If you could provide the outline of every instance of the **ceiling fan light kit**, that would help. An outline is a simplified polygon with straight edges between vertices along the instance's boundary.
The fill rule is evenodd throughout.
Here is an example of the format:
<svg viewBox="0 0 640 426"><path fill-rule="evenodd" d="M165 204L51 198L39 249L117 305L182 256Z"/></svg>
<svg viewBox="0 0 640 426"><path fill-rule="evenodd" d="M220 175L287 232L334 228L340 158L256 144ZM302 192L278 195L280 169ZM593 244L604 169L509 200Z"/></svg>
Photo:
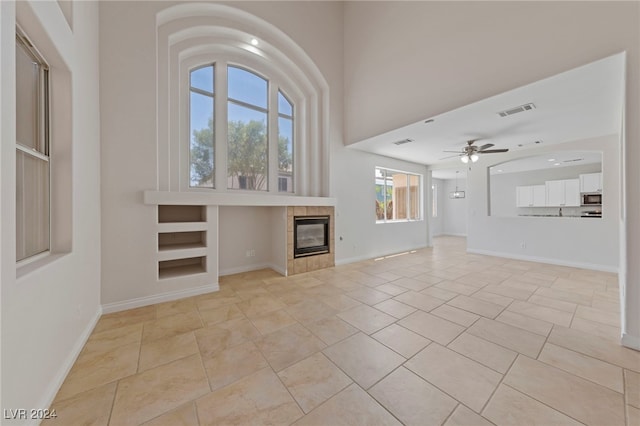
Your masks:
<svg viewBox="0 0 640 426"><path fill-rule="evenodd" d="M466 164L470 162L474 163L478 161L479 157L479 154L503 153L510 151L507 149L488 149L495 145L490 143L480 146L480 147L473 145L478 139L468 140L466 145L458 155L463 163ZM458 152L456 151L443 151L446 152ZM446 157L442 159L450 158Z"/></svg>
<svg viewBox="0 0 640 426"><path fill-rule="evenodd" d="M460 158L462 162L466 164L470 161L473 163L477 162L479 158L480 157L476 154L475 153L471 154L466 154L461 156Z"/></svg>

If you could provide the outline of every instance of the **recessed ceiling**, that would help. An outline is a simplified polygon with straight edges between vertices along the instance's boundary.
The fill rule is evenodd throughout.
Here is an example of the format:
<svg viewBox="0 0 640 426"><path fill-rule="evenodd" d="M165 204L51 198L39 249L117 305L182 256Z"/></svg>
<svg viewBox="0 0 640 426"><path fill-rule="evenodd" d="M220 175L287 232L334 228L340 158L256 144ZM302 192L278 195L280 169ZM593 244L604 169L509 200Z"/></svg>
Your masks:
<svg viewBox="0 0 640 426"><path fill-rule="evenodd" d="M438 165L459 162L457 155L442 151L457 151L462 149L470 139L480 139L476 144L494 143L493 149L508 148L511 152L595 137L620 133L624 87L624 53L620 53L545 79L483 100L434 117L428 117L418 122L353 144L349 147L385 156L427 165ZM518 113L502 117L498 113L532 103L535 107ZM411 139L412 143L398 145L394 142ZM489 155L496 156L504 154L483 154L480 159Z"/></svg>

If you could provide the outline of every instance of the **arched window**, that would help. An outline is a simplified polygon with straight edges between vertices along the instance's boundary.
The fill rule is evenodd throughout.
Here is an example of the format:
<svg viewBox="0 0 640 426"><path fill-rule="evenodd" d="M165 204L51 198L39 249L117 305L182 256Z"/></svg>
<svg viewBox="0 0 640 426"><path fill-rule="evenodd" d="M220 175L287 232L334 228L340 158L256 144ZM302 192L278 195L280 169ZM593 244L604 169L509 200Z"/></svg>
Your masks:
<svg viewBox="0 0 640 426"><path fill-rule="evenodd" d="M278 88L277 99L270 100L269 95L271 81L250 70L234 65L227 66L225 75L218 82L227 81L226 134L227 151L226 160L227 177L226 182L215 183L215 171L217 167L225 167L214 154L216 129L225 119L223 113L215 111L215 102L216 84L214 64L196 66L190 72L189 84L190 102L189 114L190 146L190 187L203 188L215 188L269 191L269 156L271 144L277 144L277 171L277 192L293 192L293 130L294 124L293 105ZM270 111L275 111L277 118L277 137L270 137Z"/></svg>
<svg viewBox="0 0 640 426"><path fill-rule="evenodd" d="M190 187L215 188L214 135L214 65L205 65L192 70L190 74L190 159Z"/></svg>
<svg viewBox="0 0 640 426"><path fill-rule="evenodd" d="M186 3L168 7L157 14L157 93L158 99L157 122L158 165L157 188L161 191L267 192L271 194L288 193L303 196L329 196L329 94L328 85L317 67L300 47L284 33L257 17L229 6L210 3ZM256 32L263 37L259 40L255 38Z"/></svg>
<svg viewBox="0 0 640 426"><path fill-rule="evenodd" d="M278 93L278 192L293 192L293 161L294 155L293 151L294 147L294 128L293 105L280 90Z"/></svg>

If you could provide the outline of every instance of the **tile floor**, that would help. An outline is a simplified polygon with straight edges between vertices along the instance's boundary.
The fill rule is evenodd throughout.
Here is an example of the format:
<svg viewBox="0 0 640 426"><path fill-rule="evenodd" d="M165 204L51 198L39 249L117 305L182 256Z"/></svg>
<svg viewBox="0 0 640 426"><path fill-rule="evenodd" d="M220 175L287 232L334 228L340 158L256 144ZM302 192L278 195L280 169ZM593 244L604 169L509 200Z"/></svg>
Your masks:
<svg viewBox="0 0 640 426"><path fill-rule="evenodd" d="M285 278L271 271L260 271L221 278L220 292L102 316L53 403L59 418L44 425L168 425L268 424L351 425L362 424L495 425L640 425L640 353L620 346L617 278L614 274L468 254L463 238L441 237L435 240L435 247L377 261L372 260Z"/></svg>

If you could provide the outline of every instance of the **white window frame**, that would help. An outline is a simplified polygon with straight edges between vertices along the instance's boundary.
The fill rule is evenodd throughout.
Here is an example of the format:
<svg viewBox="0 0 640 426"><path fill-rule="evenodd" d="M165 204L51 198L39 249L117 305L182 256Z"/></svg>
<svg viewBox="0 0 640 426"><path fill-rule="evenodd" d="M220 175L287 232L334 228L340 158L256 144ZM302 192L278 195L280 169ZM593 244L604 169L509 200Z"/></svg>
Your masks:
<svg viewBox="0 0 640 426"><path fill-rule="evenodd" d="M387 204L386 199L386 173L399 174L405 174L407 178L408 187L406 199L406 210L408 215L411 210L410 198L411 191L409 190L410 186L409 184L411 175L412 176L418 177L418 188L417 192L418 200L418 218L394 219L386 219L386 211L382 219L376 219L376 224L411 222L418 222L424 220L423 195L423 175L416 173L384 167L376 166L374 170L374 185L377 185L376 179L377 171L383 172L383 205L385 209Z"/></svg>
<svg viewBox="0 0 640 426"><path fill-rule="evenodd" d="M438 205L437 200L438 192L438 188L437 184L433 183L432 186L432 199L431 214L434 218L438 216Z"/></svg>
<svg viewBox="0 0 640 426"><path fill-rule="evenodd" d="M48 173L46 189L46 196L48 200L48 214L41 219L48 221L46 225L48 231L46 249L26 256L18 260L17 243L16 239L16 267L19 268L49 255L51 251L52 239L52 226L51 213L52 209L51 196L51 174L52 166L50 156L51 125L50 80L49 65L34 44L20 27L16 24L16 50L19 43L27 53L40 67L37 102L38 114L35 132L37 136L36 144L37 148L31 148L20 143L16 137L15 146L17 151L36 159L47 163ZM19 223L16 217L16 232Z"/></svg>
<svg viewBox="0 0 640 426"><path fill-rule="evenodd" d="M191 56L182 60L178 66L179 82L176 95L180 97L179 110L180 123L178 131L180 158L180 174L179 185L180 191L201 192L225 192L254 194L265 193L272 195L295 195L300 178L297 171L300 160L301 151L294 147L293 154L292 178L293 192L278 192L278 148L277 141L279 136L278 121L278 92L281 92L293 106L293 133L294 145L304 137L295 117L297 110L305 108L306 103L296 89L286 83L287 77L278 70L267 67L260 61L250 57L214 52L210 52ZM267 167L268 175L267 190L227 189L228 167L228 85L227 70L229 66L243 69L267 80L268 86L268 163ZM214 188L190 187L190 165L190 71L207 65L214 65L214 119L224 125L214 125Z"/></svg>

